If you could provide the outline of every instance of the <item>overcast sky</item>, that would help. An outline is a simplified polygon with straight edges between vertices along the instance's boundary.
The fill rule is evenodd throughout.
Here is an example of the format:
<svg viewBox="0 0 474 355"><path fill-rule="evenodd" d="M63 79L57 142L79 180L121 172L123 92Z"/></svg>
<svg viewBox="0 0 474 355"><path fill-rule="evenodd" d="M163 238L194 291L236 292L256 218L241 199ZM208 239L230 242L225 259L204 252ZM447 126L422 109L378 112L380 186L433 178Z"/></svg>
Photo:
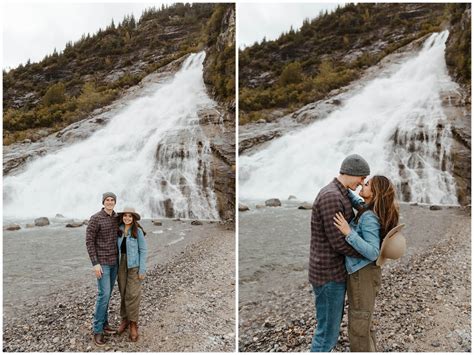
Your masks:
<svg viewBox="0 0 474 355"><path fill-rule="evenodd" d="M272 40L278 38L282 32L288 32L292 25L295 30L300 28L305 18L311 19L317 17L322 9L330 11L337 7L338 3L238 3L238 42L239 47L252 45L256 41L260 42L265 36L267 40Z"/></svg>
<svg viewBox="0 0 474 355"><path fill-rule="evenodd" d="M144 9L153 6L160 7L162 3L171 3L166 1L151 3L70 3L58 2L42 3L38 1L31 3L8 2L2 1L1 10L3 33L3 45L2 68L13 68L29 59L33 62L40 61L47 54L51 54L55 48L60 52L68 41L76 41L85 33L95 33L100 28L104 28L109 25L112 19L117 23L121 21L125 15L134 14L137 21ZM261 41L265 36L267 40L277 39L282 32L287 32L292 25L295 30L299 28L305 18L314 18L323 10L332 10L338 5L334 3L273 3L238 3L238 46L251 45L256 41Z"/></svg>
<svg viewBox="0 0 474 355"><path fill-rule="evenodd" d="M135 18L138 20L144 9L153 6L160 7L163 2L147 3L22 3L6 3L2 1L3 47L3 57L2 68L13 68L29 59L33 62L40 61L47 54L51 54L55 48L60 52L68 41L76 41L85 33L95 33L100 28L104 28L111 23L112 17L116 24L121 21L125 15L134 14Z"/></svg>

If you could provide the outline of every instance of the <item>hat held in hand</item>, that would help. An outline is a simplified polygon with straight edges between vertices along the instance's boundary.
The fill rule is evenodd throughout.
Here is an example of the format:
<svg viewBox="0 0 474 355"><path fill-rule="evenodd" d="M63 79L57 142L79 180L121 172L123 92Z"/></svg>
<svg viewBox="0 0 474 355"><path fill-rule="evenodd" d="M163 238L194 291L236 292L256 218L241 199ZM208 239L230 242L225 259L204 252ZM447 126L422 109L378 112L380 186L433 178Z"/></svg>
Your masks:
<svg viewBox="0 0 474 355"><path fill-rule="evenodd" d="M406 250L406 241L405 237L401 234L401 230L406 224L402 224L397 226L390 230L386 236L383 240L381 248L379 257L376 262L376 266L382 266L386 261L388 259L396 260L403 256Z"/></svg>

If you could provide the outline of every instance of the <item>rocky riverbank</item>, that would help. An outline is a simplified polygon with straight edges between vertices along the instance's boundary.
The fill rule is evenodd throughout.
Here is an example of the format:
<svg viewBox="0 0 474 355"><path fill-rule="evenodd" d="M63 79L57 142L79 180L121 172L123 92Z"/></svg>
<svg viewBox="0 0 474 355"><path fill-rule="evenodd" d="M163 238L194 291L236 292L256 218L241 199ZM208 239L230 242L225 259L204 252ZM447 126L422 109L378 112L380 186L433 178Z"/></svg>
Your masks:
<svg viewBox="0 0 474 355"><path fill-rule="evenodd" d="M392 262L383 268L382 289L377 299L374 326L377 330L378 351L417 352L471 352L471 306L470 302L471 274L470 210L454 208L435 210L418 206L403 205L402 210L402 222L407 224L406 234L409 250L399 262ZM285 265L271 267L259 266L250 271L250 255L245 261L241 259L239 267L247 277L240 283L239 326L239 350L248 352L269 351L308 351L315 326L313 295L306 278L307 261L303 264L303 245L307 238L292 232L294 249L286 251L280 250ZM306 227L299 227L309 216L310 211L301 211L301 218L293 214L285 222L292 221L288 229L302 231ZM342 325L342 331L336 351L349 351L347 331L347 308ZM294 254L296 262L292 265L286 262L285 255ZM278 236L273 232L274 239L271 244L283 247ZM281 285L275 284L275 270L281 274ZM241 226L245 224L246 217L244 212L240 214ZM258 296L256 292L251 292L249 288L259 288ZM266 265L272 265L272 261L266 259ZM297 239L306 238L300 243ZM279 212L279 218L284 214ZM299 269L296 264L301 264Z"/></svg>
<svg viewBox="0 0 474 355"><path fill-rule="evenodd" d="M29 352L72 351L76 352L121 351L145 352L150 351L233 351L235 347L235 247L234 230L231 225L223 225L209 231L206 237L188 245L172 257L164 264L159 264L148 272L143 284L139 326L141 337L137 344L129 342L127 335L108 337L107 347L97 348L92 342L91 327L93 317L96 288L92 283L82 283L69 284L43 302L31 301L27 309L19 311L8 317L4 315L3 352ZM118 326L120 319L119 310L120 296L116 287L111 298L109 319L113 326Z"/></svg>

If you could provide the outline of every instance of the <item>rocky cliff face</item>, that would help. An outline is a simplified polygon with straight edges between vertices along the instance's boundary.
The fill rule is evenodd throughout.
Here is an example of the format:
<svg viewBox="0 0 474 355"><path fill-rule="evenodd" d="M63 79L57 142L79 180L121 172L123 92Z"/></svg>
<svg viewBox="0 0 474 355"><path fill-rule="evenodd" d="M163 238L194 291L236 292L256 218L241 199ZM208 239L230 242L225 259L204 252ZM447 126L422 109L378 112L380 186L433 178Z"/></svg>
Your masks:
<svg viewBox="0 0 474 355"><path fill-rule="evenodd" d="M460 97L455 101L454 106L447 112L453 118L452 132L454 140L452 150L453 171L458 187L458 197L461 204L467 204L471 203L471 106L471 4L466 3L464 4L452 4L454 10L456 11L449 27L450 33L446 46L446 62L450 73L454 80L458 82L460 86Z"/></svg>
<svg viewBox="0 0 474 355"><path fill-rule="evenodd" d="M204 64L204 80L210 93L219 104L219 111L213 111L201 112L201 125L211 141L211 147L213 155L213 174L220 215L224 220L233 220L235 216L235 152L236 148L235 141L235 83L234 79L235 67L235 4L223 5L219 18L218 26L219 30L216 38L211 42L211 46L206 51L207 55ZM226 83L232 87L224 90L220 87Z"/></svg>
<svg viewBox="0 0 474 355"><path fill-rule="evenodd" d="M446 62L451 75L458 83L466 85L470 84L471 78L471 4L467 3L461 4L450 4L451 16L449 28L450 34L446 44Z"/></svg>

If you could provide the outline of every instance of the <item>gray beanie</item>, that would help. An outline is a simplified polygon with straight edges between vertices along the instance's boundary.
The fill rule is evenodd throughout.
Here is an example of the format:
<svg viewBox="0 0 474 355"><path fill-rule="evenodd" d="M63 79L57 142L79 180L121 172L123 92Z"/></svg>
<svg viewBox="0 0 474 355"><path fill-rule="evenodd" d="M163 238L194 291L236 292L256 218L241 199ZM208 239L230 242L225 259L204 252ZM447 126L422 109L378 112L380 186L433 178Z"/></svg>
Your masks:
<svg viewBox="0 0 474 355"><path fill-rule="evenodd" d="M357 154L353 154L346 157L342 163L340 170L340 174L344 174L352 176L366 176L370 175L370 169L368 164L366 160Z"/></svg>
<svg viewBox="0 0 474 355"><path fill-rule="evenodd" d="M116 195L114 193L110 192L105 192L104 194L103 192L102 200L102 204L103 204L106 198L111 197L116 201L117 201Z"/></svg>

